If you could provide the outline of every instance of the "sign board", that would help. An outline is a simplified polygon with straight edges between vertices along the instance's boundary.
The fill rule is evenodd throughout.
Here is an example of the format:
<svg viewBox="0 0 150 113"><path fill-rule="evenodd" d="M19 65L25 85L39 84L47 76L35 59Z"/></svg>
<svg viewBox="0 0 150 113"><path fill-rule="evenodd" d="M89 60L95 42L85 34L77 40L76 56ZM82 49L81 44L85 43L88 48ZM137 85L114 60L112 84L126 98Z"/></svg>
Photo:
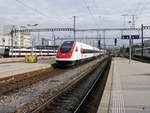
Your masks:
<svg viewBox="0 0 150 113"><path fill-rule="evenodd" d="M122 34L121 39L129 39L129 35L123 35Z"/></svg>
<svg viewBox="0 0 150 113"><path fill-rule="evenodd" d="M138 35L131 35L131 39L139 39L141 37ZM123 35L122 34L121 39L129 39L130 36L128 35Z"/></svg>
<svg viewBox="0 0 150 113"><path fill-rule="evenodd" d="M143 26L143 29L150 29L150 26Z"/></svg>
<svg viewBox="0 0 150 113"><path fill-rule="evenodd" d="M131 39L140 39L140 36L138 35L131 35Z"/></svg>

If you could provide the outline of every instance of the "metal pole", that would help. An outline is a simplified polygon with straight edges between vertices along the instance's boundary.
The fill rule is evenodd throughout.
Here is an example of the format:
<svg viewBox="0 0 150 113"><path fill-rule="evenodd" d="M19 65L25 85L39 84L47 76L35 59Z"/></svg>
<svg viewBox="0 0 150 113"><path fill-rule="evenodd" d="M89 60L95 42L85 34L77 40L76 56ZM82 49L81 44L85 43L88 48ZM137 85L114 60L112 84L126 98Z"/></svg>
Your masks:
<svg viewBox="0 0 150 113"><path fill-rule="evenodd" d="M75 21L76 17L75 15L74 18L74 40L75 42L75 37L76 33L75 35L76 29L76 25L75 27L76 22L75 24L76 19Z"/></svg>
<svg viewBox="0 0 150 113"><path fill-rule="evenodd" d="M131 46L132 48L131 39L131 29L130 29L129 42L129 50L130 48L129 53L129 65L131 62L131 58L132 52L131 48L132 50Z"/></svg>
<svg viewBox="0 0 150 113"><path fill-rule="evenodd" d="M99 35L100 41L100 45L99 49L101 49L101 34Z"/></svg>
<svg viewBox="0 0 150 113"><path fill-rule="evenodd" d="M31 38L32 42L32 56L34 54L33 49L33 31L32 32L32 40ZM33 30L33 26L32 25L32 30Z"/></svg>
<svg viewBox="0 0 150 113"><path fill-rule="evenodd" d="M104 31L104 54L106 54L106 49L105 38L105 29Z"/></svg>
<svg viewBox="0 0 150 113"><path fill-rule="evenodd" d="M56 41L54 32L52 32L52 34L54 42L54 47L53 51L54 49L54 54L56 55L55 47L56 43L55 41Z"/></svg>
<svg viewBox="0 0 150 113"><path fill-rule="evenodd" d="M141 44L142 42L141 46L142 50L141 51L141 55L143 58L143 48L144 44L143 39L143 23L141 26L141 42L142 40Z"/></svg>
<svg viewBox="0 0 150 113"><path fill-rule="evenodd" d="M135 16L137 15L132 15L132 27L135 28Z"/></svg>
<svg viewBox="0 0 150 113"><path fill-rule="evenodd" d="M13 41L14 29L13 30L14 26L13 25L11 32L11 54L12 56L10 57L13 57Z"/></svg>
<svg viewBox="0 0 150 113"><path fill-rule="evenodd" d="M135 29L135 19L136 15L132 15L132 28ZM131 48L133 51L132 45L134 45L134 39L131 39ZM131 50L131 52L132 52L132 51Z"/></svg>
<svg viewBox="0 0 150 113"><path fill-rule="evenodd" d="M32 54L33 56L34 50L33 52L34 47L33 49L34 45L33 47L33 27L39 25L37 24L32 24L34 25L28 24L26 25L29 26L32 28L32 31L31 36L32 34L31 38L31 42L32 46L31 44L32 48L31 52L32 51L31 55Z"/></svg>
<svg viewBox="0 0 150 113"><path fill-rule="evenodd" d="M99 32L97 30L97 38L98 46L97 46L99 49Z"/></svg>

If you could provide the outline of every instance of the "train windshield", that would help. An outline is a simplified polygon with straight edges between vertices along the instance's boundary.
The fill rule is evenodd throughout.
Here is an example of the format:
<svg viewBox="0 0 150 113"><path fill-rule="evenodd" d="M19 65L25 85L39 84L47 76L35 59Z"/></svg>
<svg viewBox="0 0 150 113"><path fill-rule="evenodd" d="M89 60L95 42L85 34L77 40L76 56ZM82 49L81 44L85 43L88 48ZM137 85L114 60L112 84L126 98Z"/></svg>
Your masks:
<svg viewBox="0 0 150 113"><path fill-rule="evenodd" d="M63 43L60 49L60 50L62 53L66 53L69 52L72 47L72 46L74 42L75 41L67 41Z"/></svg>

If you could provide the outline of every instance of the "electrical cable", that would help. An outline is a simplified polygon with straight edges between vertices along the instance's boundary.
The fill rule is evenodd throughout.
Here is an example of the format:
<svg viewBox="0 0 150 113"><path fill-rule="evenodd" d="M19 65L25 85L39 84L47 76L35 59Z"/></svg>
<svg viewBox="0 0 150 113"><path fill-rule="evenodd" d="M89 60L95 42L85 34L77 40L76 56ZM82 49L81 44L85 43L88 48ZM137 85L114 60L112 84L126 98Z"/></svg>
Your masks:
<svg viewBox="0 0 150 113"><path fill-rule="evenodd" d="M143 4L141 8L142 9L138 8L140 9L138 13L137 11L138 19L139 22L141 20L138 18L148 18L146 17L142 17L142 16L144 13L148 8L150 4L150 0L148 0L144 3Z"/></svg>
<svg viewBox="0 0 150 113"><path fill-rule="evenodd" d="M46 14L41 11L30 6L26 4L20 0L16 0L16 2L20 3L22 5L27 8L31 10L44 17L47 19L52 18L50 17ZM61 20L56 19L52 19L55 20L60 23L62 24L63 23L59 21Z"/></svg>
<svg viewBox="0 0 150 113"><path fill-rule="evenodd" d="M85 5L90 15L91 15L96 26L99 27L99 25L98 25L92 12L86 1L87 0L83 0L83 2Z"/></svg>
<svg viewBox="0 0 150 113"><path fill-rule="evenodd" d="M147 11L147 7L148 8L150 4L150 0L146 0L148 1L144 4L146 5L143 5L143 7L137 15L142 15L145 11L146 9Z"/></svg>
<svg viewBox="0 0 150 113"><path fill-rule="evenodd" d="M48 17L47 15L38 10L33 8L34 7L29 7L31 6L27 5L23 2L19 0L16 0L17 2L21 4L25 7L26 7L35 12L41 15L41 16Z"/></svg>

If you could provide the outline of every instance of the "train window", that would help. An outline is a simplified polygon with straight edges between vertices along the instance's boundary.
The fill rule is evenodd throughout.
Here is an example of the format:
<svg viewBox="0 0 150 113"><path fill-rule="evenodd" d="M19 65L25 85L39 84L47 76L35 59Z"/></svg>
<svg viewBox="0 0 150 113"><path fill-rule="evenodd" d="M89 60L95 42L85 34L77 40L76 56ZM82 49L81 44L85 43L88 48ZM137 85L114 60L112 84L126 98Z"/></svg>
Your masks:
<svg viewBox="0 0 150 113"><path fill-rule="evenodd" d="M67 41L63 43L60 49L60 50L62 53L66 53L69 52L72 47L72 46L74 42L75 41Z"/></svg>
<svg viewBox="0 0 150 113"><path fill-rule="evenodd" d="M9 49L5 49L5 52L9 52Z"/></svg>
<svg viewBox="0 0 150 113"><path fill-rule="evenodd" d="M77 52L78 50L77 46L75 51Z"/></svg>
<svg viewBox="0 0 150 113"><path fill-rule="evenodd" d="M83 49L83 53L86 53L84 54L89 53L93 53L93 51L88 49Z"/></svg>
<svg viewBox="0 0 150 113"><path fill-rule="evenodd" d="M100 51L86 49L83 49L83 53L87 54L88 53L98 53Z"/></svg>

